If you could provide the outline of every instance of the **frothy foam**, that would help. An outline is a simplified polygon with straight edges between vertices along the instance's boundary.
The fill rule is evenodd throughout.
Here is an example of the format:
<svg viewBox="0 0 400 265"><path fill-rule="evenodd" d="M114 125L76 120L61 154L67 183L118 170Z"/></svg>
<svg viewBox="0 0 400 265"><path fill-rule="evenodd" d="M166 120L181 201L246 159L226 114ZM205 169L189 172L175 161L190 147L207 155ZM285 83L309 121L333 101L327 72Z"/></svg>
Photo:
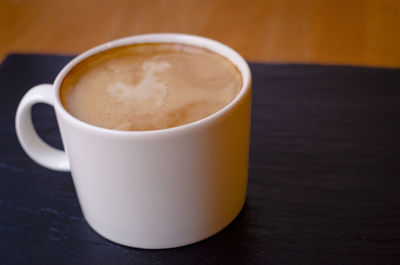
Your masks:
<svg viewBox="0 0 400 265"><path fill-rule="evenodd" d="M143 79L136 85L130 85L117 80L117 81L108 84L107 88L107 92L112 96L122 102L127 100L134 101L139 101L148 98L152 98L156 103L157 107L161 107L167 94L168 87L167 86L167 82L158 78L156 74L164 72L168 68L172 65L165 61L155 62L148 61L143 63L140 67L143 73ZM118 67L117 69L115 78L118 79Z"/></svg>
<svg viewBox="0 0 400 265"><path fill-rule="evenodd" d="M121 130L150 130L167 128L181 125L199 120L214 113L232 101L240 91L241 85L241 75L234 65L224 58L210 51L188 45L166 44L143 44L115 48L88 58L75 67L64 80L61 89L61 98L64 106L72 115L88 123L105 128Z"/></svg>

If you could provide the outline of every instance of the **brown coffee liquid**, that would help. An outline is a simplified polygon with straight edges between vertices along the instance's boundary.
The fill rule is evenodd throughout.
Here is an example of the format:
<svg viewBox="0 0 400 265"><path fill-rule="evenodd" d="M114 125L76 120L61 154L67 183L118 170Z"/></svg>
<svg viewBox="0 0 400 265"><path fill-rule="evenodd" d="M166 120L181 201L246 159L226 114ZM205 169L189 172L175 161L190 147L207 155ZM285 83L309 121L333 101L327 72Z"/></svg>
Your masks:
<svg viewBox="0 0 400 265"><path fill-rule="evenodd" d="M242 80L240 72L229 60L209 50L189 45L173 44L135 44L111 49L92 56L79 63L68 74L62 83L60 93L63 106L75 117L90 124L109 129L138 131L164 129L190 123L206 117L216 112L231 102L239 94L242 84Z"/></svg>

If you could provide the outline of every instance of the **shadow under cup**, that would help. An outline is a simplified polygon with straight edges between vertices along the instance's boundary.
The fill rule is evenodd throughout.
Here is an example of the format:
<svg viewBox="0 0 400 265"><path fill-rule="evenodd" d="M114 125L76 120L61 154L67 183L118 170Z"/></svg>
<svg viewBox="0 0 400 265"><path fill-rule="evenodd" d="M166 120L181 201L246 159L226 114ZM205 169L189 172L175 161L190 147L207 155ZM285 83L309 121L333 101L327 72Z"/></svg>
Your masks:
<svg viewBox="0 0 400 265"><path fill-rule="evenodd" d="M107 239L126 246L155 249L177 247L197 242L210 236L223 229L237 216L244 204L247 184L250 128L251 98L251 75L248 65L242 57L230 48L216 41L196 36L180 34L148 34L121 39L98 46L80 55L70 62L58 75L53 85L40 85L33 88L24 96L18 108L16 119L17 134L23 148L32 159L43 166L57 170L70 171L85 218L92 228ZM167 129L148 131L120 131L97 127L79 120L66 111L61 102L59 94L60 86L64 78L73 67L86 58L111 48L139 43L169 43L186 44L208 49L226 58L238 68L242 77L242 89L234 100L220 110L198 121ZM54 107L64 146L65 153L48 146L40 140L29 121L31 106L39 102L49 103Z"/></svg>

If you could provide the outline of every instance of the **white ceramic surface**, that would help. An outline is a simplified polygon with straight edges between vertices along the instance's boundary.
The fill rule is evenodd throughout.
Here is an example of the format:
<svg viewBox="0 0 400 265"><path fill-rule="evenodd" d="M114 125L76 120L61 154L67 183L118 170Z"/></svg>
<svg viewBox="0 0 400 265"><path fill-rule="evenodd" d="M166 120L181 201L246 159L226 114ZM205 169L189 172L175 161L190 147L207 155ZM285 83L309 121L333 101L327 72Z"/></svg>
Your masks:
<svg viewBox="0 0 400 265"><path fill-rule="evenodd" d="M92 228L107 239L126 246L155 249L177 247L200 241L220 231L237 216L244 204L246 193L248 166L251 99L251 76L249 68L244 59L230 48L218 42L201 37L181 34L149 34L120 39L98 46L78 56L63 68L52 85L48 84L39 85L28 91L19 104L16 116L16 129L18 138L23 148L32 159L41 165L55 170L70 171L85 218ZM243 80L243 88L235 100L221 110L197 122L163 130L132 132L112 130L96 127L83 122L70 115L62 106L59 95L60 84L65 76L77 63L91 55L110 48L135 43L160 43L160 42L192 44L212 50L224 56L234 63L241 72ZM32 125L31 116L31 105L41 102L53 105L62 137L65 152L54 149L42 141L37 135Z"/></svg>

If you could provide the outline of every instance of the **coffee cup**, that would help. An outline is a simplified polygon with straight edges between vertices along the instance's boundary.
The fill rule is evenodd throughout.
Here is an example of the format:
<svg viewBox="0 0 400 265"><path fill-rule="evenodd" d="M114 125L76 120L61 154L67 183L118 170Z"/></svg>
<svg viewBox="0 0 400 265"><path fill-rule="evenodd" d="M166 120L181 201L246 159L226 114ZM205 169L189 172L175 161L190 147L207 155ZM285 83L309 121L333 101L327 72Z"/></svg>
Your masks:
<svg viewBox="0 0 400 265"><path fill-rule="evenodd" d="M16 129L18 138L25 152L37 163L47 168L59 171L70 171L84 216L89 225L98 233L109 240L126 246L151 249L157 249L177 247L194 243L214 235L228 225L239 213L245 203L248 171L251 101L251 75L248 65L240 55L225 45L213 40L197 36L182 34L146 34L115 40L93 48L77 56L60 71L53 84L41 84L30 89L21 100L16 113ZM88 58L114 48L130 45L149 44L164 44L189 45L211 51L230 61L240 72L241 84L239 92L229 103L212 113L195 121L166 128L159 128L152 130L121 130L100 127L81 120L70 113L62 102L60 89L68 74ZM31 107L38 102L53 105L65 152L47 145L37 134L31 121Z"/></svg>

